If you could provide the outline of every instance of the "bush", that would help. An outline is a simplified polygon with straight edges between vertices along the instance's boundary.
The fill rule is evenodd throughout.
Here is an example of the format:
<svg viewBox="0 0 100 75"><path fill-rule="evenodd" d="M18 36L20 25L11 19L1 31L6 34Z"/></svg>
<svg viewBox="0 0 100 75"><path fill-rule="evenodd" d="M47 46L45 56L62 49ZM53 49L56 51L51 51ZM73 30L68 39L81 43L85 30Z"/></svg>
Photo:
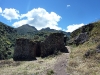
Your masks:
<svg viewBox="0 0 100 75"><path fill-rule="evenodd" d="M92 49L91 49L87 51L84 56L85 57L87 58L92 56L96 54L97 53L96 50Z"/></svg>
<svg viewBox="0 0 100 75"><path fill-rule="evenodd" d="M53 75L54 73L54 71L52 70L48 70L47 73L47 75Z"/></svg>

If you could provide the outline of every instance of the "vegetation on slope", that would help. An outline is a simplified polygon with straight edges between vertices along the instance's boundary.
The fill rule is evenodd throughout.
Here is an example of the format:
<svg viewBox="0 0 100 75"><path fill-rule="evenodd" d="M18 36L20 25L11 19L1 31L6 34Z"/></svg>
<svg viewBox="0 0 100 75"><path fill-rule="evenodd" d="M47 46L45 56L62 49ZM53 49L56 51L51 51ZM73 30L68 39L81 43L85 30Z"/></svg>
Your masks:
<svg viewBox="0 0 100 75"><path fill-rule="evenodd" d="M7 59L12 57L13 53L13 48L15 40L16 34L16 30L15 32L14 28L8 26L1 22L0 23L0 59Z"/></svg>
<svg viewBox="0 0 100 75"><path fill-rule="evenodd" d="M89 34L89 40L83 44L82 44L78 46L73 45L71 46L71 50L69 64L67 67L68 70L71 75L99 75L100 73L100 53L96 52L96 49L99 44L100 47L100 30L99 32L100 26L100 21L96 22L95 22L82 27L76 30L71 34L73 38L77 35L83 31L86 32L90 33ZM87 57L85 54L89 53ZM84 31L85 30L87 31Z"/></svg>

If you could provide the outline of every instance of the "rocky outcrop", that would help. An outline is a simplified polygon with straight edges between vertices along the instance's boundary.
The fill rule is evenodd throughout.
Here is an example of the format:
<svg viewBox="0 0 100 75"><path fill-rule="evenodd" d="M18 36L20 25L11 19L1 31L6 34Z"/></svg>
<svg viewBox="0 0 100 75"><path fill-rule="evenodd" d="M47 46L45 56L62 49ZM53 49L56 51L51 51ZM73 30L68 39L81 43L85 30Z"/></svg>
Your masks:
<svg viewBox="0 0 100 75"><path fill-rule="evenodd" d="M13 58L15 61L26 60L33 60L37 58L35 58L36 56L36 47L37 49L36 45L37 46L35 42L29 40L29 39L19 38L21 39L16 39L16 43L14 53Z"/></svg>
<svg viewBox="0 0 100 75"><path fill-rule="evenodd" d="M86 31L85 33L81 33L77 36L73 38L71 38L68 42L69 45L76 44L78 47L79 44L83 44L84 42L88 41L89 37L88 33Z"/></svg>
<svg viewBox="0 0 100 75"><path fill-rule="evenodd" d="M96 52L99 53L100 53L100 43L96 48Z"/></svg>
<svg viewBox="0 0 100 75"><path fill-rule="evenodd" d="M77 45L81 44L85 42L89 39L89 37L87 33L87 32L83 33L82 33L77 36L74 41L75 44Z"/></svg>
<svg viewBox="0 0 100 75"><path fill-rule="evenodd" d="M44 42L41 43L41 57L45 57L49 55L58 53L59 51L63 52L67 52L69 51L65 48L64 41L64 34L60 33L53 33L48 37L46 38Z"/></svg>

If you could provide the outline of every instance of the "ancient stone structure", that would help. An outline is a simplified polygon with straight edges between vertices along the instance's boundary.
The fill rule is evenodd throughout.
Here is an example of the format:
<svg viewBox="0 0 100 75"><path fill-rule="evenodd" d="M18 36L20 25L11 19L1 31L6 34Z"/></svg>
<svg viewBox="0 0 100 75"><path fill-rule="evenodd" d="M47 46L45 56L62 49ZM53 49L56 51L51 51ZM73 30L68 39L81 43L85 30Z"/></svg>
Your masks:
<svg viewBox="0 0 100 75"><path fill-rule="evenodd" d="M35 58L36 56L36 47L37 49L36 45L37 46L35 42L29 40L29 39L19 38L21 39L16 39L16 43L14 53L13 58L15 61L26 60L26 61L29 60L33 60L37 58Z"/></svg>
<svg viewBox="0 0 100 75"><path fill-rule="evenodd" d="M16 43L14 52L13 59L16 61L20 61L25 60L23 61L33 60L37 58L35 57L41 57L39 56L44 57L45 57L52 54L56 54L60 51L61 52L68 52L68 51L65 46L64 43L65 39L64 41L64 34L60 33L52 33L51 35L46 38L43 42L37 41L33 41L35 42L28 40L30 39L19 38L21 39L16 39Z"/></svg>
<svg viewBox="0 0 100 75"><path fill-rule="evenodd" d="M36 45L36 57L40 57L41 55L41 41L34 41Z"/></svg>
<svg viewBox="0 0 100 75"><path fill-rule="evenodd" d="M67 52L69 51L65 48L64 41L64 34L60 33L51 33L53 34L49 34L51 35L45 39L44 42L41 43L41 57L45 57L49 55L58 53L59 51L63 52Z"/></svg>

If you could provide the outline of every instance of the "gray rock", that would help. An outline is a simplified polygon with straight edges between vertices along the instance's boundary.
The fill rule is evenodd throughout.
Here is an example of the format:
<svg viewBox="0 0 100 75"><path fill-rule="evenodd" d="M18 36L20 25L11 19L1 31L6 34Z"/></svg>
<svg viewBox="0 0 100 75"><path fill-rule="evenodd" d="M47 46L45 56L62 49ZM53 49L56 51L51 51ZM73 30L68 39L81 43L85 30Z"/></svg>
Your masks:
<svg viewBox="0 0 100 75"><path fill-rule="evenodd" d="M87 33L87 32L83 33L82 33L77 36L74 41L76 45L82 44L88 40L89 38L88 34Z"/></svg>
<svg viewBox="0 0 100 75"><path fill-rule="evenodd" d="M96 52L99 53L100 53L100 43L96 48Z"/></svg>

